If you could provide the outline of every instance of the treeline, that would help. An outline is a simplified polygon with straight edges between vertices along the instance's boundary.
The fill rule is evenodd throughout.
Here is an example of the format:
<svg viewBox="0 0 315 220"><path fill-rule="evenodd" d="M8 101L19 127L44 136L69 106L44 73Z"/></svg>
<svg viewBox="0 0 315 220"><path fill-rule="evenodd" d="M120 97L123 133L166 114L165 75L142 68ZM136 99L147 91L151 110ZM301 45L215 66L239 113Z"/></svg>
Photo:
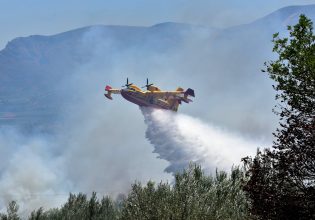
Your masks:
<svg viewBox="0 0 315 220"><path fill-rule="evenodd" d="M232 169L231 173L221 172L217 172L214 177L205 175L202 171L201 167L196 165L192 165L181 173L176 174L174 184L166 183L162 183L156 184L150 181L145 185L138 183L133 184L130 192L126 197L115 201L108 197L104 197L99 200L94 192L89 199L86 194L70 195L67 202L59 208L50 209L46 211L42 208L33 211L28 218L30 220L88 220L97 220L106 219L110 220L121 219L208 219L249 219L248 206L247 200L242 188L242 181L244 177L244 172L238 168ZM15 202L11 202L8 207L6 214L1 214L0 220L17 220L22 218L18 216L18 206Z"/></svg>
<svg viewBox="0 0 315 220"><path fill-rule="evenodd" d="M181 173L176 174L174 184L149 182L143 186L139 183L133 184L130 192L126 197L118 201L113 201L110 197L97 198L94 192L90 198L83 194L74 195L70 194L68 201L61 207L45 211L41 208L32 212L28 218L33 220L58 219L158 219L270 219L278 220L303 219L315 219L315 37L313 33L313 23L306 16L301 15L298 24L288 27L289 37L280 38L279 34L275 34L273 40L274 46L273 51L278 54L278 59L266 63L264 72L268 72L270 78L275 81L274 88L277 92L276 99L280 101L278 106L274 110L280 117L279 128L274 132L275 139L271 149L258 150L256 157L243 157L244 169L234 168L230 174L223 172L217 172L215 176L208 176L203 173L201 167L192 165ZM21 219L18 215L18 206L15 202L11 202L8 207L7 213L0 215L1 220L14 220Z"/></svg>

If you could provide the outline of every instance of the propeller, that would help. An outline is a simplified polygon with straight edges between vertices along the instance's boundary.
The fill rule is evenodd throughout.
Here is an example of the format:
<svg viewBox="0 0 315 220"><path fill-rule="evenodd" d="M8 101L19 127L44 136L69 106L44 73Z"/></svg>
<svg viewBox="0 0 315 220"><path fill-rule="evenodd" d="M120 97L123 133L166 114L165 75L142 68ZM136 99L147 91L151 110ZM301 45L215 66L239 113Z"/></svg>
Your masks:
<svg viewBox="0 0 315 220"><path fill-rule="evenodd" d="M129 88L129 86L130 86L134 83L129 83L128 78L127 76L127 79L126 84L121 87L125 87Z"/></svg>
<svg viewBox="0 0 315 220"><path fill-rule="evenodd" d="M149 81L147 77L146 84L146 85L141 87L141 88L145 88L146 86L147 90L148 90L151 85L152 87L153 83L149 84Z"/></svg>

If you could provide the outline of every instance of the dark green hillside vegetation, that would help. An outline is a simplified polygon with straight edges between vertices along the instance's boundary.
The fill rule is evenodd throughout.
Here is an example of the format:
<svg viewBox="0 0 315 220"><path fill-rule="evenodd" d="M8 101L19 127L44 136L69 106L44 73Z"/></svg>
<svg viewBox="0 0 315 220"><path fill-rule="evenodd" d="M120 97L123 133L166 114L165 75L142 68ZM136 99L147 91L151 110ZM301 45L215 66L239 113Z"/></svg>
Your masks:
<svg viewBox="0 0 315 220"><path fill-rule="evenodd" d="M270 77L277 83L273 87L278 93L276 97L280 102L275 111L280 117L280 126L274 134L275 140L271 149L267 149L262 152L258 152L256 156L252 159L245 159L245 165L249 167L247 173L249 180L244 188L251 200L252 204L251 212L261 219L315 219L315 37L313 33L313 23L302 14L297 25L288 27L290 34L288 38L280 38L278 34L275 34L273 39L274 45L273 51L278 54L278 59L265 64Z"/></svg>
<svg viewBox="0 0 315 220"><path fill-rule="evenodd" d="M114 201L107 196L99 200L94 192L90 198L83 194L74 195L70 194L68 200L62 207L48 210L46 211L41 208L32 212L28 219L33 220L82 220L89 219L93 220L104 219L154 219L158 220L163 219L215 219L248 219L248 210L246 198L242 189L243 172L237 168L233 169L230 174L223 172L217 172L215 177L207 176L202 172L201 167L191 165L188 169L176 175L174 184L162 183L156 184L150 181L143 186L139 183L133 184L131 190L127 196L119 201ZM19 219L18 214L18 205L14 202L8 206L8 214L2 214L0 220L15 219Z"/></svg>

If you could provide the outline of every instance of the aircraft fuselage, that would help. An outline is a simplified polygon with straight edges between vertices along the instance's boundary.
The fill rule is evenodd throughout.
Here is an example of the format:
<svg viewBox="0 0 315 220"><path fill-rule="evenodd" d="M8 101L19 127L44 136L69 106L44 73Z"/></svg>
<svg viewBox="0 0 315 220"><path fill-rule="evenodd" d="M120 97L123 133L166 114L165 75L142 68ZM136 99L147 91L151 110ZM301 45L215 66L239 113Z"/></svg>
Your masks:
<svg viewBox="0 0 315 220"><path fill-rule="evenodd" d="M157 108L172 110L176 111L177 110L177 106L175 105L171 105L166 101L162 99L154 97L154 94L150 92L144 92L131 91L128 89L122 89L121 91L121 95L127 100L131 102L140 106L150 107Z"/></svg>

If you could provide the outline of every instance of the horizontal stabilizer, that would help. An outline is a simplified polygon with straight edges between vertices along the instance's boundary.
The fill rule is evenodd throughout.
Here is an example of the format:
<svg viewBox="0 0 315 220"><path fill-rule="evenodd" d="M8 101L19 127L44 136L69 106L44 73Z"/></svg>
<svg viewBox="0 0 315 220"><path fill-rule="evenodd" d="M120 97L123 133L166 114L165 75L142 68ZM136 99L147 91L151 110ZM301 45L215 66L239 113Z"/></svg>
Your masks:
<svg viewBox="0 0 315 220"><path fill-rule="evenodd" d="M108 94L104 94L104 96L111 100L112 100L111 94L109 92Z"/></svg>
<svg viewBox="0 0 315 220"><path fill-rule="evenodd" d="M186 103L192 102L192 100L187 98L182 98L181 101L184 101Z"/></svg>

